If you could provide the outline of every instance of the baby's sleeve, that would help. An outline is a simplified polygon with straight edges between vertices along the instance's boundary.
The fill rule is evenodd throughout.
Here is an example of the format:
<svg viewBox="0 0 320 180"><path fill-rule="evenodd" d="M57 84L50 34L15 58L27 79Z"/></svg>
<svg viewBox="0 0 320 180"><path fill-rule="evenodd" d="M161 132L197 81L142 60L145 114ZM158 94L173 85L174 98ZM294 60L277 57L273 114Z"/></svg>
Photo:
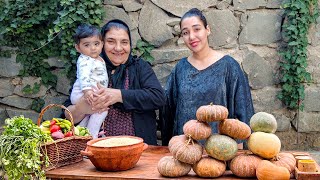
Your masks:
<svg viewBox="0 0 320 180"><path fill-rule="evenodd" d="M92 74L93 62L89 57L81 56L78 58L77 67L78 68L77 71L78 71L77 76L79 77L77 77L80 83L80 86L81 90L91 89L92 85L91 78Z"/></svg>

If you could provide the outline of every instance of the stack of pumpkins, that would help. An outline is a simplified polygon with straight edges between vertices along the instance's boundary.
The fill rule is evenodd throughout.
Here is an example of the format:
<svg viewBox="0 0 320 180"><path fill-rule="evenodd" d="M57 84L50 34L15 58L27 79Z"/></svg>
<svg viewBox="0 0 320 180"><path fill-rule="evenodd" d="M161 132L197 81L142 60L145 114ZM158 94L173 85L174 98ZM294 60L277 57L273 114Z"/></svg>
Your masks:
<svg viewBox="0 0 320 180"><path fill-rule="evenodd" d="M272 177L272 179L290 179L290 173L293 173L296 165L296 161L294 157L291 153L280 152L281 148L281 142L279 138L274 134L277 128L277 122L274 116L268 113L264 112L259 112L254 114L250 120L250 127L253 132L250 136L248 140L248 147L250 151L243 153L232 159L230 166L231 171L237 176L242 177L256 177L260 180L269 179Z"/></svg>
<svg viewBox="0 0 320 180"><path fill-rule="evenodd" d="M199 107L196 113L197 120L189 120L183 127L184 134L172 137L168 146L170 152L173 156L166 156L160 159L158 163L158 170L161 175L168 177L179 177L188 174L192 168L195 173L201 177L208 177L212 178L222 176L226 169L226 162L228 162L231 170L234 175L241 177L256 177L259 179L264 179L272 177L278 177L281 179L290 179L290 173L294 170L295 164L295 160L292 154L288 153L280 153L281 143L279 139L274 133L277 128L277 124L275 118L270 114L263 112L256 113L250 120L250 127L246 124L236 119L227 119L228 115L228 109L222 106L211 104ZM238 152L238 147L235 139L245 140L248 139L248 146L250 151L244 151ZM211 128L208 123L219 121L219 134L212 134ZM203 153L203 148L197 140L206 140L204 146L206 153ZM254 131L251 135L251 130Z"/></svg>
<svg viewBox="0 0 320 180"><path fill-rule="evenodd" d="M190 120L184 124L183 130L184 134L182 135L172 137L168 146L169 150L173 156L164 156L158 163L158 172L164 176L171 177L179 177L188 174L191 169L200 177L219 177L226 171L226 162L236 156L238 148L237 143L234 139L247 139L251 133L250 127L241 121L234 119L227 119L228 115L228 109L223 106L211 104L199 107L196 113L197 120ZM212 134L211 126L207 123L212 122L219 122L219 130L220 134ZM203 155L203 148L197 140L206 140L204 147L208 155Z"/></svg>

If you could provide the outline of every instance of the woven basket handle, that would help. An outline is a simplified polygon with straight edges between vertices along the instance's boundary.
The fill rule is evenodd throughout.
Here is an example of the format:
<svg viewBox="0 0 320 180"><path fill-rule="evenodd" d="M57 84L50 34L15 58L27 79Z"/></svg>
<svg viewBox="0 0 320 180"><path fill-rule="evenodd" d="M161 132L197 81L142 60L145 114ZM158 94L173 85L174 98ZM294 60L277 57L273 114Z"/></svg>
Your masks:
<svg viewBox="0 0 320 180"><path fill-rule="evenodd" d="M49 104L49 105L42 109L39 115L38 120L38 126L40 126L42 119L43 116L46 110L48 110L50 108L55 107L59 107L67 111L68 115L70 116L71 126L72 135L74 136L74 122L72 114L65 106L57 104Z"/></svg>

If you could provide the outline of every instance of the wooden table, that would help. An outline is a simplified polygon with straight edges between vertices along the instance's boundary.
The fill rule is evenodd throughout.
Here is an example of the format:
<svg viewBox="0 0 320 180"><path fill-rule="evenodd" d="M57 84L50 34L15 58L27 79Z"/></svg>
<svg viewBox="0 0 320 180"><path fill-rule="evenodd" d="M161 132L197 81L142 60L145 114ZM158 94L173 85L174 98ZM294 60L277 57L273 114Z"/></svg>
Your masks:
<svg viewBox="0 0 320 180"><path fill-rule="evenodd" d="M93 165L89 159L85 159L81 162L51 170L46 172L46 177L53 179L88 179L93 180L100 179L135 179L139 180L144 179L170 179L162 176L158 173L157 166L158 161L164 156L168 155L169 157L170 154L166 146L149 146L142 154L138 162L135 167L129 170L116 172L106 172L98 171ZM215 179L223 179L228 180L235 179L239 179L230 172L232 171L226 171L223 176ZM206 178L201 178L197 177L195 173L191 170L187 176L180 177L176 179L199 179L203 180Z"/></svg>

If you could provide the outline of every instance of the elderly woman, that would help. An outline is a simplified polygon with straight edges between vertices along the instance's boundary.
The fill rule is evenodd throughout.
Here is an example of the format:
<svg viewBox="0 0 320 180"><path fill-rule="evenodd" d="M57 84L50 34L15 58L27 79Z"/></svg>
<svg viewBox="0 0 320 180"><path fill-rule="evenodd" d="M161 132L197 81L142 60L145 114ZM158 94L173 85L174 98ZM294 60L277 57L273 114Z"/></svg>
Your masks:
<svg viewBox="0 0 320 180"><path fill-rule="evenodd" d="M70 110L76 124L84 118L86 114L92 114L92 112L102 112L108 110L108 114L104 122L103 129L106 136L127 135L142 137L147 144L157 145L156 126L156 115L155 111L163 106L165 102L164 92L150 64L141 59L131 55L132 50L130 30L124 22L120 20L111 20L101 28L104 42L104 47L101 55L106 63L107 70L109 77L109 82L108 89L98 85L93 102L90 106L84 98L79 101L76 105L72 105L68 99L64 105ZM64 114L69 118L67 113Z"/></svg>

